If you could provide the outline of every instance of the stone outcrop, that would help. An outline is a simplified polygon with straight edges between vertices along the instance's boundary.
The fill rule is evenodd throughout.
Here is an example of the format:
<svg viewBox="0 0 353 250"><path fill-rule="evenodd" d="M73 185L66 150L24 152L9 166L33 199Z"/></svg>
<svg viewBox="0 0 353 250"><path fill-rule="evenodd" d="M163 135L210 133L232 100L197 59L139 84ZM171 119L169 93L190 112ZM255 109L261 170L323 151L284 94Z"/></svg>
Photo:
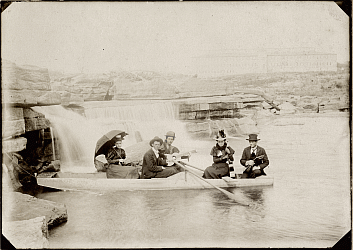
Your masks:
<svg viewBox="0 0 353 250"><path fill-rule="evenodd" d="M9 222L3 221L2 226L2 233L11 244L17 249L41 249L49 247L48 234L48 228L45 216L40 216L32 219L17 221L13 221Z"/></svg>
<svg viewBox="0 0 353 250"><path fill-rule="evenodd" d="M27 140L27 139L23 137L20 137L16 138L7 140L3 140L2 143L2 152L4 153L17 152L22 150L26 148Z"/></svg>
<svg viewBox="0 0 353 250"><path fill-rule="evenodd" d="M6 60L2 60L2 103L5 104L19 105L20 104L26 105L49 104L60 104L61 102L56 93L51 92L50 80L49 73L47 69L34 66L25 65L19 66L13 63Z"/></svg>
<svg viewBox="0 0 353 250"><path fill-rule="evenodd" d="M2 198L3 204L2 219L7 222L12 221L16 221L27 220L35 218L39 216L45 216L45 221L49 229L61 224L61 223L66 222L68 218L66 206L62 204L50 201L39 199L29 195L23 194L16 192L10 192L8 193L4 193Z"/></svg>
<svg viewBox="0 0 353 250"><path fill-rule="evenodd" d="M248 117L241 118L222 119L216 120L209 120L186 122L186 128L189 133L192 137L205 138L205 137L212 138L218 133L218 131L223 129L226 132L227 136L234 136L232 137L247 135L251 133L259 133L257 126L255 121Z"/></svg>

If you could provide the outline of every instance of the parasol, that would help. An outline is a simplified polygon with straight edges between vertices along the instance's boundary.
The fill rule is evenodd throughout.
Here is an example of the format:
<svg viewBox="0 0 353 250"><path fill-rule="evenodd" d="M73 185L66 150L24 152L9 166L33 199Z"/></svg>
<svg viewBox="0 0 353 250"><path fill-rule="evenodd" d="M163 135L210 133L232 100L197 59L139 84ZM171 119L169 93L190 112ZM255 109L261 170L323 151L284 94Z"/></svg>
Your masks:
<svg viewBox="0 0 353 250"><path fill-rule="evenodd" d="M129 135L125 132L120 130L113 130L104 135L97 141L95 151L95 158L97 155L104 154L105 154L106 150L113 145L113 142L111 140L118 135L121 135L122 138L127 135ZM111 143L108 143L109 142Z"/></svg>

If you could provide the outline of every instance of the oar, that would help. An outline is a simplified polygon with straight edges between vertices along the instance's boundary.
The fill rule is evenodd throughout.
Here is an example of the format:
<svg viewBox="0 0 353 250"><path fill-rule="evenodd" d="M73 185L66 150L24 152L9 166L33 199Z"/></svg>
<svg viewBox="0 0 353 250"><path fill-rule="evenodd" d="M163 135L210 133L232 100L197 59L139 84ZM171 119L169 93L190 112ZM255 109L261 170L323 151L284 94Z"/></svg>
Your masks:
<svg viewBox="0 0 353 250"><path fill-rule="evenodd" d="M210 185L217 189L226 195L231 199L236 201L236 202L241 204L244 205L248 205L250 204L244 201L239 201L239 198L237 197L232 193L218 187L214 185L206 179L203 178L199 176L191 171L188 172L200 179L206 182ZM177 162L178 161L173 160L175 164L176 164L181 167L187 170L189 170L189 167L187 167Z"/></svg>

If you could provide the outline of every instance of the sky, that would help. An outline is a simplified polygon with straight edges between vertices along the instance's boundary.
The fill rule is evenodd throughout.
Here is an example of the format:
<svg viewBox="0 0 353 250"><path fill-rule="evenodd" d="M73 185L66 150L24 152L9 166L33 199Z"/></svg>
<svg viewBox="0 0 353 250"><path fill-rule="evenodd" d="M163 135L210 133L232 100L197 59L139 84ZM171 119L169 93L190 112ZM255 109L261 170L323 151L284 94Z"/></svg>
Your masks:
<svg viewBox="0 0 353 250"><path fill-rule="evenodd" d="M14 2L1 14L1 57L20 65L28 64L69 73L100 73L115 70L148 70L164 72L188 73L192 67L192 57L214 52L231 51L242 49L281 48L312 48L319 52L336 53L338 62L349 62L349 17L333 2L291 1L237 2L111 2Z"/></svg>

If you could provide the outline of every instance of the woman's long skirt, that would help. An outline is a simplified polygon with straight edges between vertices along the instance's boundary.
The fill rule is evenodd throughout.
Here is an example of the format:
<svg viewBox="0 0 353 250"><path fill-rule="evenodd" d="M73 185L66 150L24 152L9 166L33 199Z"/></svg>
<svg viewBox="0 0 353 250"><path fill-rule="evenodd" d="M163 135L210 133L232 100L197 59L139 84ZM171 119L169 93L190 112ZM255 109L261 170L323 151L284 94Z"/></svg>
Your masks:
<svg viewBox="0 0 353 250"><path fill-rule="evenodd" d="M107 169L106 174L107 178L126 179L139 179L139 168L131 166L125 166L113 164L110 164Z"/></svg>
<svg viewBox="0 0 353 250"><path fill-rule="evenodd" d="M210 179L220 179L224 176L229 176L229 165L226 163L215 163L208 167L204 170L203 178Z"/></svg>

